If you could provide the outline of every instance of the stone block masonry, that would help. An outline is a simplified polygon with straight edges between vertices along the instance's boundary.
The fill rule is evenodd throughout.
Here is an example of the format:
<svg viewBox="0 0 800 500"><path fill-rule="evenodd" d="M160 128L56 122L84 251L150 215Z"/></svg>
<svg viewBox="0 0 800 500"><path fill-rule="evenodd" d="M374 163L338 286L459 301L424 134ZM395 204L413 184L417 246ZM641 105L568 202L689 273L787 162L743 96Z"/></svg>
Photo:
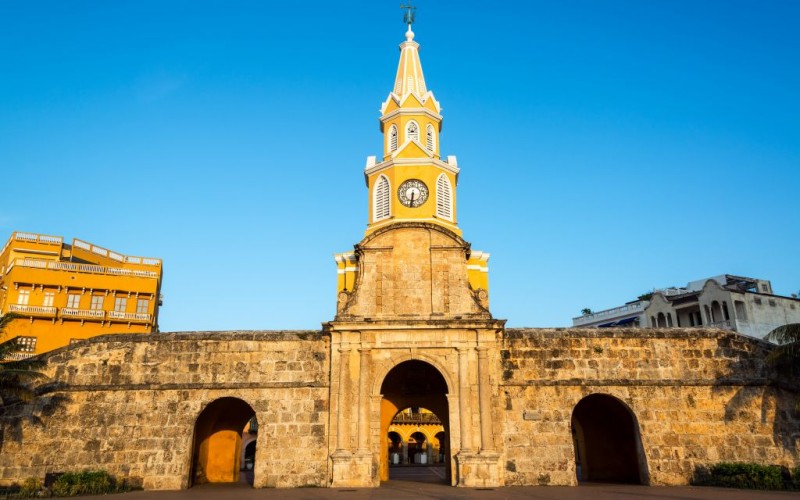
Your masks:
<svg viewBox="0 0 800 500"><path fill-rule="evenodd" d="M508 329L501 349L502 379L500 383L502 435L505 451L506 485L553 484L575 484L577 479L573 417L573 411L582 399L593 394L609 395L629 408L640 434L642 481L654 485L687 484L699 467L722 461L743 461L792 466L797 463L800 421L792 408L798 395L772 383L766 360L769 344L731 333L717 330L685 329L646 330L637 329L559 330Z"/></svg>
<svg viewBox="0 0 800 500"><path fill-rule="evenodd" d="M720 461L748 461L794 467L799 461L800 420L793 407L799 396L793 383L777 383L766 361L771 345L730 332L707 329L503 329L500 322L485 331L466 321L358 322L324 331L202 332L97 337L45 355L50 383L33 403L7 406L0 420L0 482L7 484L52 473L98 468L149 489L183 489L199 482L235 478L240 467L241 429L253 414L258 422L254 487L327 487L336 482L335 461L353 467L342 469L339 480L378 486L388 448L382 429L393 415L382 415L386 394L380 393L387 374L404 362L442 376L436 394L414 396L440 405L440 418L449 422L447 439L452 485L575 485L580 480L620 480L658 485L687 484L699 469ZM225 461L207 455L224 441L228 447ZM402 407L404 386L397 385L393 400Z"/></svg>
<svg viewBox="0 0 800 500"><path fill-rule="evenodd" d="M191 484L194 426L203 408L219 398L237 398L251 405L259 424L255 478L257 487L325 486L327 475L327 450L329 357L328 339L317 332L196 332L145 336L131 335L101 337L52 352L47 358L51 387L34 405L12 408L3 420L0 480L7 483L30 477L43 478L47 473L101 468L116 476L140 483L145 489L182 489Z"/></svg>

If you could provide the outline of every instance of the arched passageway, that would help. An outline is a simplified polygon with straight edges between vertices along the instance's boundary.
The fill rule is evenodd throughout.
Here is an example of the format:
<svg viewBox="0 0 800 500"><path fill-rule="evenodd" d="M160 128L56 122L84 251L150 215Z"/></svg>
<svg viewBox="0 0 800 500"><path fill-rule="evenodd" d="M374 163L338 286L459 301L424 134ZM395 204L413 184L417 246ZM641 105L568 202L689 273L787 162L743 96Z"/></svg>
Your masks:
<svg viewBox="0 0 800 500"><path fill-rule="evenodd" d="M248 470L253 468L254 460L255 462L256 445L256 441L254 440L248 443L245 447L244 452L244 468Z"/></svg>
<svg viewBox="0 0 800 500"><path fill-rule="evenodd" d="M381 432L382 440L380 476L381 481L389 480L391 475L389 465L391 460L390 453L395 442L388 430L393 421L404 410L410 409L408 418L422 418L425 414L435 418L441 440L445 441L450 437L449 414L447 395L448 390L446 380L437 369L428 363L416 359L400 363L387 373L381 387ZM434 453L432 438L421 432L411 434L405 441L401 440L399 448L403 457L402 448L407 447L408 465L413 465L413 457L418 455L418 461L422 462L421 454L425 453L425 465L431 465L432 455L436 454L437 463L433 464L442 472L432 471L430 477L437 481L451 483L451 467L450 446L438 446L446 452L440 461L439 453ZM420 408L427 410L421 413ZM401 460L397 458L398 466Z"/></svg>
<svg viewBox="0 0 800 500"><path fill-rule="evenodd" d="M646 463L642 449L638 425L633 414L625 404L612 396L600 394L593 394L584 398L576 405L572 415L572 431L575 450L576 472L579 481L589 481L623 483L647 484Z"/></svg>
<svg viewBox="0 0 800 500"><path fill-rule="evenodd" d="M408 454L412 464L427 464L431 463L427 459L427 452L430 446L426 437L422 432L413 432L408 441Z"/></svg>
<svg viewBox="0 0 800 500"><path fill-rule="evenodd" d="M443 431L436 434L434 439L437 441L437 447L439 455L439 462L444 463L445 461L445 457L447 454L447 446L448 444L446 439L446 435Z"/></svg>
<svg viewBox="0 0 800 500"><path fill-rule="evenodd" d="M255 414L250 405L238 398L224 397L211 402L199 415L195 424L191 484L239 482L240 470L243 466L242 462L242 435L248 423ZM252 445L253 461L255 457L255 441Z"/></svg>
<svg viewBox="0 0 800 500"><path fill-rule="evenodd" d="M399 433L395 432L389 432L387 438L388 451L390 459L390 463L395 465L399 464L402 457L404 453L404 443L402 437Z"/></svg>

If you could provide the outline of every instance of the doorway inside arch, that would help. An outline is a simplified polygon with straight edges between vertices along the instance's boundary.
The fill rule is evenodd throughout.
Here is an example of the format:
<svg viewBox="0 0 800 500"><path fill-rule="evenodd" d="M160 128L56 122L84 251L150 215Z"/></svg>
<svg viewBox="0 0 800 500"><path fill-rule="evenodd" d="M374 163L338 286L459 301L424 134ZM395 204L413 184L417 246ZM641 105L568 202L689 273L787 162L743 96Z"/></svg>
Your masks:
<svg viewBox="0 0 800 500"><path fill-rule="evenodd" d="M224 397L209 403L199 415L195 424L191 474L190 481L191 486L209 483L235 483L243 480L252 486L255 461L255 436L257 432L257 424L254 411L249 404L238 398ZM248 459L253 466L247 469ZM240 474L243 470L251 473Z"/></svg>
<svg viewBox="0 0 800 500"><path fill-rule="evenodd" d="M387 374L381 387L381 431L382 439L380 481L396 480L443 483L451 484L451 460L448 439L450 432L446 381L439 371L428 363L417 360L410 360L397 365Z"/></svg>
<svg viewBox="0 0 800 500"><path fill-rule="evenodd" d="M612 396L601 394L592 394L582 399L573 410L572 419L572 432L575 451L576 473L578 481L644 484L648 483L646 463L641 443L638 424L633 413L623 402Z"/></svg>

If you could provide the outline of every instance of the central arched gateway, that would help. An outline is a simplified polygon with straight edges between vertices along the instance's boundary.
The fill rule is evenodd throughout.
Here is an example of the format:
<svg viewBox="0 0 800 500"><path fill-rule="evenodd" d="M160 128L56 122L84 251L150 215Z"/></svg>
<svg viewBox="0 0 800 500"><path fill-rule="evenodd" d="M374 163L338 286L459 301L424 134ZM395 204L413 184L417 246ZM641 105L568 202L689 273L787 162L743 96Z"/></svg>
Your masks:
<svg viewBox="0 0 800 500"><path fill-rule="evenodd" d="M223 397L208 404L199 415L195 425L191 475L190 484L238 482L241 466L242 432L255 413L249 404L240 399L232 397Z"/></svg>
<svg viewBox="0 0 800 500"><path fill-rule="evenodd" d="M380 441L380 481L390 480L389 464L390 460L390 443L389 428L396 415L403 409L425 407L438 417L444 430L443 441L448 440L450 435L449 410L447 395L448 391L447 383L441 373L429 363L418 360L408 360L398 364L387 373L381 386L381 417L380 426L382 439ZM449 442L444 448L445 483L451 484L451 462Z"/></svg>

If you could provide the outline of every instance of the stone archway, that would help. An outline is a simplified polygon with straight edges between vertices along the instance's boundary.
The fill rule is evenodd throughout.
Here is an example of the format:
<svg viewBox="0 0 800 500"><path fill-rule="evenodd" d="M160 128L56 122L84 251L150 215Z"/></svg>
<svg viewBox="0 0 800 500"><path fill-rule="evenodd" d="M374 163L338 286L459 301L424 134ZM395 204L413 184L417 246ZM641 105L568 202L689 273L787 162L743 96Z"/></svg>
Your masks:
<svg viewBox="0 0 800 500"><path fill-rule="evenodd" d="M197 418L194 429L194 439L190 485L209 483L226 483L239 481L239 474L241 466L242 442L242 433L246 425L255 414L251 406L242 400L234 397L224 397L213 401L204 408Z"/></svg>
<svg viewBox="0 0 800 500"><path fill-rule="evenodd" d="M408 447L408 453L411 463L420 464L422 461L421 455L426 452L429 444L429 441L423 432L417 431L410 435ZM426 459L424 463L428 463Z"/></svg>
<svg viewBox="0 0 800 500"><path fill-rule="evenodd" d="M578 481L587 481L642 484L648 484L646 461L642 448L638 424L634 415L628 406L615 397L603 394L592 394L584 398L575 406L572 416L572 431L575 450L576 472Z"/></svg>
<svg viewBox="0 0 800 500"><path fill-rule="evenodd" d="M437 433L434 437L437 443L437 447L439 455L439 461L444 463L447 452L449 445L446 438L446 434L442 430L442 432Z"/></svg>
<svg viewBox="0 0 800 500"><path fill-rule="evenodd" d="M389 460L388 431L392 421L399 411L411 407L422 407L428 409L438 417L446 436L450 436L448 394L448 385L440 371L432 365L424 361L418 360L408 360L400 363L388 371L382 382L380 392L383 396L381 400L380 409L381 448L379 452L380 460L380 480L385 481L389 479ZM445 481L451 485L451 458L449 454L450 447L448 444L444 462L445 468Z"/></svg>

